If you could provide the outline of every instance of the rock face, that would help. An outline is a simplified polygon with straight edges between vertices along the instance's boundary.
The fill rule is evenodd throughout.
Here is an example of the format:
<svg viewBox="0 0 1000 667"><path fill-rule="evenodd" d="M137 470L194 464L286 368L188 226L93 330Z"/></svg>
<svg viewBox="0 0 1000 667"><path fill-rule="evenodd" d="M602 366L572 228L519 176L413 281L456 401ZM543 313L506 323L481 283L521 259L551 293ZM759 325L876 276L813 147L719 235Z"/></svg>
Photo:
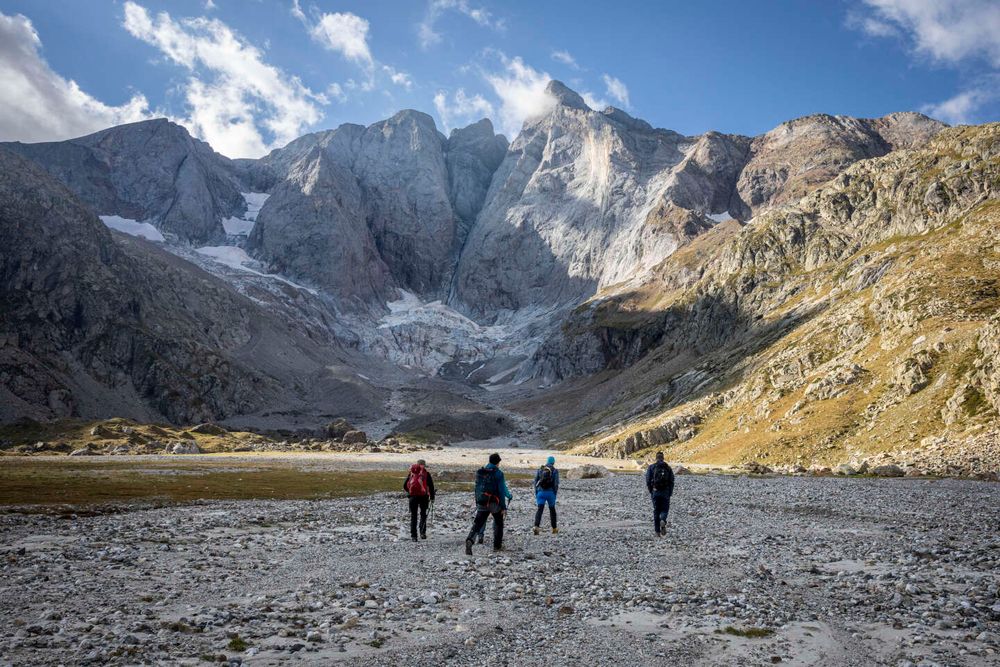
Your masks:
<svg viewBox="0 0 1000 667"><path fill-rule="evenodd" d="M335 130L305 136L264 158L262 163L283 179L261 212L248 245L249 251L276 271L316 284L350 301L386 303L401 288L422 296L440 296L448 287L456 253L462 245L469 224L474 219L506 143L486 120L453 133L451 140L440 135L429 115L414 111L404 111L371 126L343 125Z"/></svg>
<svg viewBox="0 0 1000 667"><path fill-rule="evenodd" d="M35 161L64 184L96 213L150 222L163 232L174 235L182 241L202 244L221 238L224 234L221 222L225 218L242 214L247 207L240 193L240 184L230 160L213 151L209 145L190 136L186 129L163 118L119 126L69 141L28 144L13 142L0 145Z"/></svg>
<svg viewBox="0 0 1000 667"><path fill-rule="evenodd" d="M328 372L316 372L337 362L336 351L316 345L218 279L144 241L110 232L81 201L37 165L0 147L0 236L6 244L0 258L0 378L0 419L124 416L150 421L165 419L187 423L213 421L269 407L307 404L318 398L360 405L372 394L356 379L346 386Z"/></svg>

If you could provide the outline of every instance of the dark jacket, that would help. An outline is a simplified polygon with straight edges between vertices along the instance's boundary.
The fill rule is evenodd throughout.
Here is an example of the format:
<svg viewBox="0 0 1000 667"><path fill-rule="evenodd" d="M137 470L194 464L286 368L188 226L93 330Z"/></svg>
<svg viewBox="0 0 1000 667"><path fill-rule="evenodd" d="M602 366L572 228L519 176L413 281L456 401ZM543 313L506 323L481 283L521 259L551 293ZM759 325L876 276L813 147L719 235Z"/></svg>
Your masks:
<svg viewBox="0 0 1000 667"><path fill-rule="evenodd" d="M671 467L666 462L656 462L648 467L646 473L646 485L650 494L654 496L662 496L669 497L672 495L674 487L674 474ZM653 477L654 469L659 465L666 466L669 474L668 479L668 486L666 490L662 491L654 489L653 484Z"/></svg>
<svg viewBox="0 0 1000 667"><path fill-rule="evenodd" d="M412 477L423 468L427 478L427 484L429 496L432 502L435 498L435 489L431 473L421 466L414 464L410 469L410 471L405 480L403 486L403 490L409 493L409 485Z"/></svg>
<svg viewBox="0 0 1000 667"><path fill-rule="evenodd" d="M551 490L558 495L559 483L559 473L555 466L542 466L536 473L534 484L534 488L536 491L540 490L539 484L541 480L542 468L547 467L551 467L552 472L553 486Z"/></svg>

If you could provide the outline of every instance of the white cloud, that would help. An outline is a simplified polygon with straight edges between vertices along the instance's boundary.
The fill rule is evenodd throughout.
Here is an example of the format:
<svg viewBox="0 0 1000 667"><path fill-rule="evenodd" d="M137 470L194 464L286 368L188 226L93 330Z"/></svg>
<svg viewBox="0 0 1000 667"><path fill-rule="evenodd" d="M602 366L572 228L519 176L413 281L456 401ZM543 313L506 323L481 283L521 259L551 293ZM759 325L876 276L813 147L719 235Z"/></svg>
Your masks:
<svg viewBox="0 0 1000 667"><path fill-rule="evenodd" d="M499 118L502 128L511 136L518 134L524 121L542 115L552 108L556 102L555 98L546 92L546 88L551 78L547 73L538 71L527 65L519 56L512 59L501 56L504 66L504 71L484 74L486 79L500 100Z"/></svg>
<svg viewBox="0 0 1000 667"><path fill-rule="evenodd" d="M393 83L406 89L406 90L410 90L413 85L412 79L408 73L398 70L388 65L383 65L382 67L383 71L387 74L392 82Z"/></svg>
<svg viewBox="0 0 1000 667"><path fill-rule="evenodd" d="M52 70L40 53L41 41L30 20L22 15L8 16L0 12L0 136L0 140L41 141L62 140L91 133L113 125L140 120L150 116L147 100L140 94L136 94L126 103L120 106L109 106L84 92L75 81L65 79Z"/></svg>
<svg viewBox="0 0 1000 667"><path fill-rule="evenodd" d="M960 124L970 124L976 122L976 112L985 105L1000 98L1000 76L991 76L986 78L977 85L950 98L940 103L930 104L920 107L923 113L953 125Z"/></svg>
<svg viewBox="0 0 1000 667"><path fill-rule="evenodd" d="M568 66L575 70L579 70L580 67L573 56L567 50L553 50L551 54L551 58L556 61Z"/></svg>
<svg viewBox="0 0 1000 667"><path fill-rule="evenodd" d="M435 95L433 101L443 128L446 132L460 123L469 123L484 117L492 117L494 113L494 108L492 104L479 94L470 96L460 87L449 100L446 91L438 91Z"/></svg>
<svg viewBox="0 0 1000 667"><path fill-rule="evenodd" d="M481 26L501 31L505 30L505 23L503 19L499 19L486 9L482 7L474 7L466 0L430 0L424 18L417 26L418 39L422 48L427 48L441 41L442 35L436 30L435 25L440 16L448 11L455 11L471 19Z"/></svg>
<svg viewBox="0 0 1000 667"><path fill-rule="evenodd" d="M602 110L611 105L604 99L599 97L598 97L590 91L584 91L580 93L586 104L593 110Z"/></svg>
<svg viewBox="0 0 1000 667"><path fill-rule="evenodd" d="M166 12L160 12L154 19L145 8L129 0L125 5L124 27L133 36L157 48L171 61L189 70L190 77L186 85L186 100L190 109L190 117L183 121L194 134L206 140L218 151L231 157L258 157L273 147L283 145L300 135L304 129L321 120L319 105L329 103L325 95L314 93L298 79L265 62L261 52L218 19L193 18L176 21Z"/></svg>
<svg viewBox="0 0 1000 667"><path fill-rule="evenodd" d="M323 14L318 21L310 30L310 36L325 48L339 53L349 60L370 69L375 64L368 43L368 33L370 25L366 19L349 12Z"/></svg>
<svg viewBox="0 0 1000 667"><path fill-rule="evenodd" d="M621 80L607 74L603 74L602 78L605 84L608 95L626 108L630 107L629 91L626 85Z"/></svg>
<svg viewBox="0 0 1000 667"><path fill-rule="evenodd" d="M941 62L954 63L971 58L983 58L994 67L1000 67L1000 4L995 0L862 0L874 12L873 16L853 16L848 22L876 38L902 33L911 39L917 51Z"/></svg>
<svg viewBox="0 0 1000 667"><path fill-rule="evenodd" d="M204 0L203 6L206 11L210 11L216 9L217 7L216 3L212 0Z"/></svg>

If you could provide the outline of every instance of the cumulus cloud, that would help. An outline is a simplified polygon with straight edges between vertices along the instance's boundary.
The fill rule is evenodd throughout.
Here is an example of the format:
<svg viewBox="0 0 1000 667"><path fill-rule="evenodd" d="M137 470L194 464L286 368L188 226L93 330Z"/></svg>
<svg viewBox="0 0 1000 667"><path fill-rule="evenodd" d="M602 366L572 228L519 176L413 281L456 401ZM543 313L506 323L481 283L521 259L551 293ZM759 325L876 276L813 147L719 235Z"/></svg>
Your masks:
<svg viewBox="0 0 1000 667"><path fill-rule="evenodd" d="M998 98L996 91L1000 76L997 72L1000 67L1000 4L994 0L862 0L867 12L854 12L848 16L848 25L875 37L896 37L911 43L915 53L938 63L955 66L961 63L986 63L991 72L949 99L922 107L924 112L951 123L964 123L973 122L979 109Z"/></svg>
<svg viewBox="0 0 1000 667"><path fill-rule="evenodd" d="M9 16L0 12L0 91L0 140L41 141L62 140L87 134L113 125L140 120L150 116L147 100L140 94L136 94L126 103L120 106L110 106L94 98L81 89L75 81L65 79L52 70L40 53L41 41L30 20L22 15Z"/></svg>
<svg viewBox="0 0 1000 667"><path fill-rule="evenodd" d="M424 18L417 26L418 39L422 48L427 48L441 41L442 36L435 27L438 20L445 12L455 11L471 19L481 26L492 28L499 31L504 30L505 26L503 19L499 19L486 9L482 7L474 7L466 0L430 0Z"/></svg>
<svg viewBox="0 0 1000 667"><path fill-rule="evenodd" d="M388 65L382 65L383 70L389 78L391 82L408 90L412 89L413 82L409 74L405 72L396 69Z"/></svg>
<svg viewBox="0 0 1000 667"><path fill-rule="evenodd" d="M581 69L572 54L565 50L553 50L551 53L551 58L556 61L565 65L566 65L575 70Z"/></svg>
<svg viewBox="0 0 1000 667"><path fill-rule="evenodd" d="M317 23L309 30L312 38L327 49L341 54L348 60L368 68L373 67L374 62L368 42L369 22L365 19L350 12L322 14Z"/></svg>
<svg viewBox="0 0 1000 667"><path fill-rule="evenodd" d="M262 53L224 23L216 19L198 18L175 20L165 11L153 16L143 7L130 0L125 3L124 27L133 36L157 48L170 61L188 70L191 75L184 89L190 117L183 121L194 134L206 140L217 150L231 157L258 157L271 148L288 143L321 118L319 105L329 103L325 95L312 92L298 79L265 62Z"/></svg>
<svg viewBox="0 0 1000 667"><path fill-rule="evenodd" d="M500 124L509 137L518 133L524 121L543 115L555 105L556 99L546 92L547 83L552 79L546 72L540 72L528 65L519 57L509 58L501 56L504 67L502 71L484 74L486 79L501 102L499 113Z"/></svg>
<svg viewBox="0 0 1000 667"><path fill-rule="evenodd" d="M911 39L917 51L935 60L952 64L968 58L983 58L995 68L1000 68L1000 4L993 0L862 0L870 9L871 15L852 15L851 23L872 36L883 37L900 34Z"/></svg>
<svg viewBox="0 0 1000 667"><path fill-rule="evenodd" d="M607 100L596 95L590 91L584 90L580 94L586 104L593 110L602 110L610 106Z"/></svg>
<svg viewBox="0 0 1000 667"><path fill-rule="evenodd" d="M1000 99L1000 76L990 76L976 85L948 99L938 103L925 105L920 109L923 113L953 125L974 123L977 119L976 112L984 106Z"/></svg>
<svg viewBox="0 0 1000 667"><path fill-rule="evenodd" d="M443 128L446 132L462 123L467 124L485 117L492 117L494 113L494 106L481 95L468 95L464 89L460 88L449 98L446 91L438 91L433 98L434 105Z"/></svg>
<svg viewBox="0 0 1000 667"><path fill-rule="evenodd" d="M619 103L626 108L630 107L629 91L626 85L621 80L607 74L603 74L602 79L605 83L607 94Z"/></svg>

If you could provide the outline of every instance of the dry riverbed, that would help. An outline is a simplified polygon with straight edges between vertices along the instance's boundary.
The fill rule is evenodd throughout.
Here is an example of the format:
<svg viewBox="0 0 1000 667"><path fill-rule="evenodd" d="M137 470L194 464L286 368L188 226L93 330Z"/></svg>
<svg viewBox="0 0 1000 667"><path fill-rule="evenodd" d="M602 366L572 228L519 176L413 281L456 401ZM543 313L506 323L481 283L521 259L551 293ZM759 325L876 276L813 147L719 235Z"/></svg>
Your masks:
<svg viewBox="0 0 1000 667"><path fill-rule="evenodd" d="M468 490L440 494L428 541L410 543L401 493L294 500L221 500L131 505L97 513L6 511L0 517L0 664L202 664L218 660L253 665L347 661L353 664L487 665L602 664L994 665L1000 660L1000 485L974 481L700 475L679 477L667 538L653 537L646 495L638 476L619 475L604 479L562 482L559 535L530 536L531 509L527 490L515 490L505 551L496 556L482 546L468 559L461 547L472 509ZM268 466L267 458L218 458L231 466Z"/></svg>

